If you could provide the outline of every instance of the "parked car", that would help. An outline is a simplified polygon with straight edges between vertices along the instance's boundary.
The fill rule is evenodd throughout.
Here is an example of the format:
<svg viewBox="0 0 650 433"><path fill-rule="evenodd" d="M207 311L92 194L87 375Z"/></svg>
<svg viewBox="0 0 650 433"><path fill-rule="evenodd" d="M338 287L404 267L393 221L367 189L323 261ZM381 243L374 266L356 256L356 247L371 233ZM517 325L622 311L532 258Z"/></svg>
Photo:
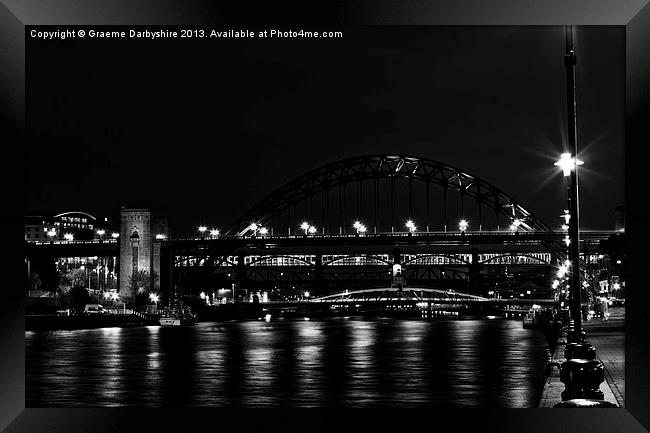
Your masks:
<svg viewBox="0 0 650 433"><path fill-rule="evenodd" d="M98 304L85 304L84 314L106 314L107 312L103 307L102 305Z"/></svg>

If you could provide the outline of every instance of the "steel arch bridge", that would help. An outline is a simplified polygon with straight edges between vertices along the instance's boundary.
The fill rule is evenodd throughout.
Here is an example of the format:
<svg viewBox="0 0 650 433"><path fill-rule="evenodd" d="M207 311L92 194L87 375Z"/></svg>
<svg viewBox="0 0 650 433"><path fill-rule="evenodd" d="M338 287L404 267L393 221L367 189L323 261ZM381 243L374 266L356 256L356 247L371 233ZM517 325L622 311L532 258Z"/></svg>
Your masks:
<svg viewBox="0 0 650 433"><path fill-rule="evenodd" d="M481 178L441 162L421 157L402 155L376 154L349 158L325 165L304 174L290 181L267 196L247 211L226 230L225 235L246 235L252 222L261 225L266 225L279 220L286 214L287 227L291 227L295 222L291 222L291 210L297 218L296 207L303 206L305 217L318 220L320 229L324 232L332 215L330 207L330 192L337 197L339 228L343 227L342 221L346 206L356 210L359 217L361 213L373 214L376 231L381 198L379 191L381 181L390 181L390 191L391 229L396 226L396 185L399 180L408 180L408 217L414 217L414 184L423 184L426 190L424 194L426 205L423 217L428 231L430 224L430 186L434 185L442 190L442 205L445 228L448 217L448 193L456 194L461 216L465 215L465 198L471 198L477 207L480 228L483 216L482 210L484 206L492 210L497 220L503 217L509 226L516 220L519 231L550 231L549 227L537 218L513 198ZM352 204L346 194L350 185L356 185L356 191L352 193ZM362 196L371 196L373 208L369 209ZM372 183L372 192L362 186Z"/></svg>
<svg viewBox="0 0 650 433"><path fill-rule="evenodd" d="M393 301L404 300L423 301L447 303L452 302L485 301L489 299L484 297L455 291L430 288L419 288L414 287L405 289L391 288L380 288L346 291L323 296L312 299L311 302L320 302L341 303L365 301Z"/></svg>

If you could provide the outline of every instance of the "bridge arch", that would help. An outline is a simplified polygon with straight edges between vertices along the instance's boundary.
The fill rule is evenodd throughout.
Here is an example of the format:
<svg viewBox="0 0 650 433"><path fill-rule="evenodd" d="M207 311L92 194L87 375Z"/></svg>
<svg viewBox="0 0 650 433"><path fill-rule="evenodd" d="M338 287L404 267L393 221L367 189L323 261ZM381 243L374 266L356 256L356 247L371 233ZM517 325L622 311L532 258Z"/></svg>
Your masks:
<svg viewBox="0 0 650 433"><path fill-rule="evenodd" d="M481 264L487 264L494 263L500 261L508 261L508 259L516 259L521 258L530 263L521 263L524 264L534 264L532 263L547 265L552 265L552 259L550 253L527 254L529 253L510 253L508 254L495 254L479 262ZM538 256L543 256L548 254L549 258L548 259ZM519 263L514 263L508 262L507 264L521 264Z"/></svg>
<svg viewBox="0 0 650 433"><path fill-rule="evenodd" d="M361 254L357 255L344 255L338 256L326 261L323 261L323 266L335 266L341 264L353 264L349 261L353 261L357 264L366 266L371 265L381 266L386 265L390 266L393 263L388 260L378 257L378 255L364 255Z"/></svg>
<svg viewBox="0 0 650 433"><path fill-rule="evenodd" d="M338 196L339 228L348 225L339 223L345 207L354 209L356 204L357 214L374 214L375 230L378 225L378 208L391 208L391 227L402 226L402 222L397 223L395 216L396 202L408 195L408 211L403 211L410 217L414 216L415 201L413 200L414 184L422 184L426 189L426 216L419 214L419 221L425 221L428 229L430 217L430 184L442 190L443 197L442 204L446 230L448 192L455 193L462 218L466 214L465 199L470 198L478 209L478 224L480 228L483 206L491 209L497 219L503 218L505 228L514 223L519 231L549 231L548 227L512 197L486 181L459 168L427 158L397 154L375 154L349 158L327 164L306 173L288 182L261 200L240 217L226 230L225 235L240 236L251 233L250 224L268 225L286 215L287 227L296 229L298 223L296 207L302 206L301 216L309 217L322 232L329 226L331 231L330 193ZM380 205L381 199L379 188L380 181L390 181L389 206ZM396 197L396 183L401 180L408 181L408 192ZM362 197L373 196L374 209L369 209ZM350 203L350 184L357 189L351 193L357 197ZM372 188L367 188L368 183L372 183ZM290 215L293 209L293 221Z"/></svg>
<svg viewBox="0 0 650 433"><path fill-rule="evenodd" d="M465 259L459 254L447 254L435 253L433 254L418 254L411 258L403 262L402 261L402 265L446 265L460 265L465 266L472 265L470 261ZM448 263L430 263L437 258L446 258L451 261Z"/></svg>

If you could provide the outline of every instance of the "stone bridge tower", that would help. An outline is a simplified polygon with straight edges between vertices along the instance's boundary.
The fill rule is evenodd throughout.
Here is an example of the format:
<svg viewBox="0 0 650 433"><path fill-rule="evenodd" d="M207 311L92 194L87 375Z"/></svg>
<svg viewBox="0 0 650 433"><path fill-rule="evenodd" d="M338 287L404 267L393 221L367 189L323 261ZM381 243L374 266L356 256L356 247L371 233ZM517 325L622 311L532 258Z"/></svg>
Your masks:
<svg viewBox="0 0 650 433"><path fill-rule="evenodd" d="M119 294L125 296L133 296L129 287L129 278L137 271L147 271L153 278L150 290L158 291L160 287L160 252L161 242L170 235L167 217L162 215L153 214L150 209L122 209L120 225L119 278Z"/></svg>

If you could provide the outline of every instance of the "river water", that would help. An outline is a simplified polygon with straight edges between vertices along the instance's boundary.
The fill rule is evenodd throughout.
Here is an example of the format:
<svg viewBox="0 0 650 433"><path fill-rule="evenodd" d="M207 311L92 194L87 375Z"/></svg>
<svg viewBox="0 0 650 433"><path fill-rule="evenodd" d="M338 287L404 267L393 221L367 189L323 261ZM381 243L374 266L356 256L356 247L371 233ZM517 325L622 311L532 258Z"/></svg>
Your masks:
<svg viewBox="0 0 650 433"><path fill-rule="evenodd" d="M314 320L278 319L198 324L181 328L146 327L37 332L26 332L26 407L111 407L115 406L180 407L314 407L325 406L356 407L388 406L421 407L481 407L528 408L537 407L543 389L547 344L541 331L522 328L521 320L423 320L340 318Z"/></svg>

